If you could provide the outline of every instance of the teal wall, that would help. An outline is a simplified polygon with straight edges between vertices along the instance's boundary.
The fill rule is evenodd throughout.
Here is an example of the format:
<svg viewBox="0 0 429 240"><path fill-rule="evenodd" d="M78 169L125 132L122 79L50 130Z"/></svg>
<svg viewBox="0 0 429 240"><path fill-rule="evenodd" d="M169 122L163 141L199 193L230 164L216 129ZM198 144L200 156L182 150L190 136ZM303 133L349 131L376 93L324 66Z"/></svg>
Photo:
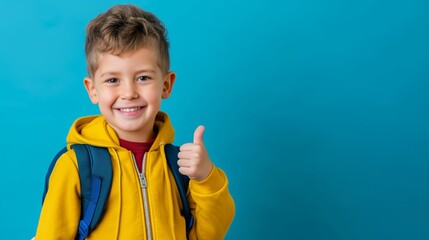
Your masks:
<svg viewBox="0 0 429 240"><path fill-rule="evenodd" d="M158 15L168 28L171 42L172 69L177 72L178 78L171 98L165 101L162 108L170 114L177 132L176 144L191 141L194 128L199 124L206 125L206 144L214 162L227 172L236 205L236 216L226 239L362 240L383 239L429 239L429 2L413 0L395 1L368 0L358 1L317 0L285 1L263 0L163 1L130 1ZM83 48L85 26L89 20L119 1L97 1L12 0L0 2L0 71L1 89L0 147L2 153L0 210L2 239L29 239L35 232L40 208L45 172L52 157L65 143L65 136L73 120L79 116L99 113L97 108L90 103L82 84L85 71Z"/></svg>

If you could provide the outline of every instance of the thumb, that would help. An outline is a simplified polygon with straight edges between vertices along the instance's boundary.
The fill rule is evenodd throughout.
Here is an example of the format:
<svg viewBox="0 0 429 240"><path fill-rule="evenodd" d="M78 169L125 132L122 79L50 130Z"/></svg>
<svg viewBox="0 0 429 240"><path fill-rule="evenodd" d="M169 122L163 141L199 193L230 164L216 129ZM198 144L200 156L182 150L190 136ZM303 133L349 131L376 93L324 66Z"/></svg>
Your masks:
<svg viewBox="0 0 429 240"><path fill-rule="evenodd" d="M194 138L193 143L198 144L203 144L203 134L205 130L205 127L201 125L197 127L194 133Z"/></svg>

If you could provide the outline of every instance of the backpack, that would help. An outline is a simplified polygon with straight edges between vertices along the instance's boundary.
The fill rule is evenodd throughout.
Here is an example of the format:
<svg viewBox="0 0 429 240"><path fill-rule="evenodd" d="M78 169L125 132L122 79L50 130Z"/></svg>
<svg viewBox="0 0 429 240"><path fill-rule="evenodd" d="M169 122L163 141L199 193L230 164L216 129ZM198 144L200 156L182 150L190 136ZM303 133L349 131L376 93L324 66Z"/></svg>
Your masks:
<svg viewBox="0 0 429 240"><path fill-rule="evenodd" d="M76 235L76 239L81 240L85 239L96 227L102 217L107 200L110 193L112 178L112 168L110 159L110 155L107 148L93 146L86 144L75 144L70 146L75 151L77 159L78 165L81 188L81 216L78 230ZM189 238L189 233L193 225L194 219L192 215L186 195L189 184L189 177L183 175L178 171L179 167L177 164L179 147L169 144L165 144L165 152L168 166L173 175L179 192L183 207L181 212L185 219L186 223L186 228L187 238ZM56 154L51 163L45 178L45 183L42 204L49 188L49 179L52 171L59 157L67 151L66 146Z"/></svg>

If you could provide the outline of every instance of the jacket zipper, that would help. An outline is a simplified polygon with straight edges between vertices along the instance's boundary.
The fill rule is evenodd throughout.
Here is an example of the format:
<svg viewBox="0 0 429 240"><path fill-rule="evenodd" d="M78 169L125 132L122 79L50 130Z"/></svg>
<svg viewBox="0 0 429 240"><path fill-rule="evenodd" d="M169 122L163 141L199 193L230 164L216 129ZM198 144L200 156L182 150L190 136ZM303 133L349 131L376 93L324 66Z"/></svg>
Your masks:
<svg viewBox="0 0 429 240"><path fill-rule="evenodd" d="M146 152L143 157L142 168L142 172L139 171L138 168L134 155L135 154L132 154L134 162L135 167L138 173L143 197L143 204L145 220L147 237L147 240L152 240L151 224L150 220L149 209L148 199L147 186L147 181L145 176L146 154Z"/></svg>

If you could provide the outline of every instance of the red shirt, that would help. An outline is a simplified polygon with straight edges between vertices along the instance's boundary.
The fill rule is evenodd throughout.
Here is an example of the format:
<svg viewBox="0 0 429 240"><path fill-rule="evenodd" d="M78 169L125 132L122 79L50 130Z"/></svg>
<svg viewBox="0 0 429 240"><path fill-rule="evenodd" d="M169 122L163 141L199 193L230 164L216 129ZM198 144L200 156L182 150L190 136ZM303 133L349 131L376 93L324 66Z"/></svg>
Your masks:
<svg viewBox="0 0 429 240"><path fill-rule="evenodd" d="M119 139L120 143L120 147L121 146L132 152L134 156L139 172L143 171L142 170L142 164L143 158L145 153L149 151L154 141L146 142L132 142L121 139Z"/></svg>

